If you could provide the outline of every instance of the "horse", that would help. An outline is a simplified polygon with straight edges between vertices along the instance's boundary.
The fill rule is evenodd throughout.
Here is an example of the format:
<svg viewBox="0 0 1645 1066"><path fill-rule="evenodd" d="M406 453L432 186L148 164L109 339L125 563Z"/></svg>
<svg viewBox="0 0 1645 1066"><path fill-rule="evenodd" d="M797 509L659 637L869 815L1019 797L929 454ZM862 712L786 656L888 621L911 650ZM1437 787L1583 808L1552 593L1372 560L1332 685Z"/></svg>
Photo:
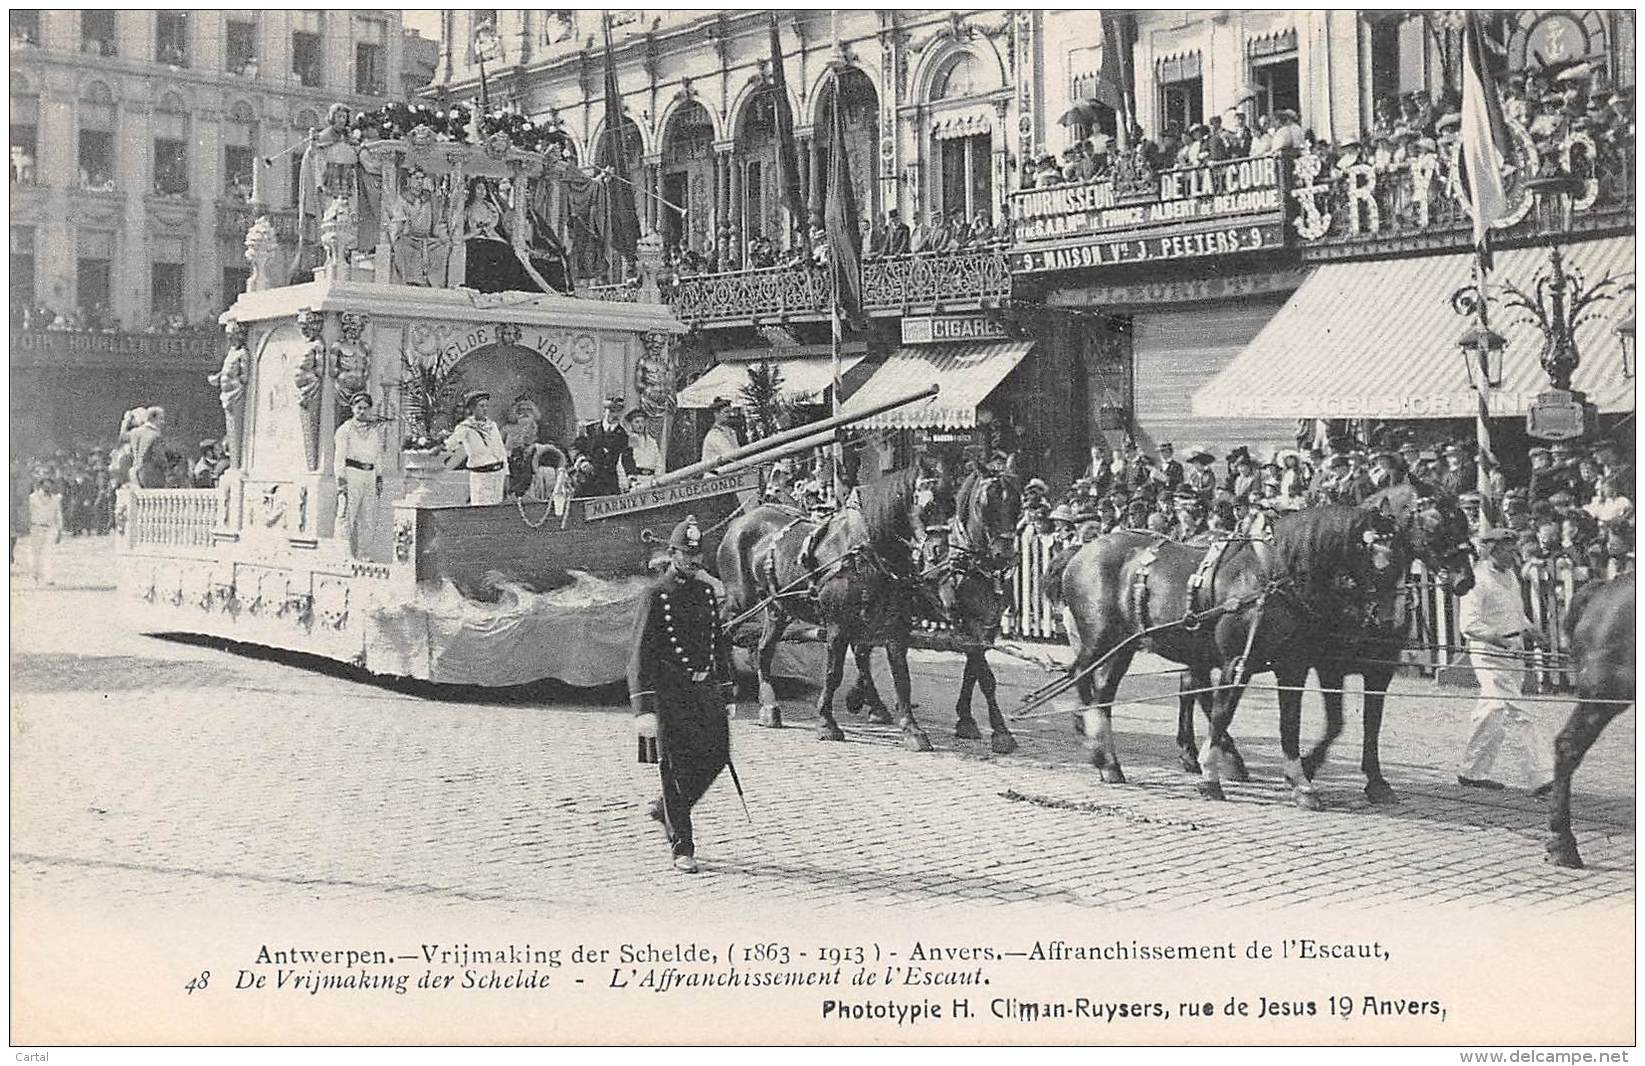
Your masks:
<svg viewBox="0 0 1645 1066"><path fill-rule="evenodd" d="M1086 710L1084 730L1092 741L1092 759L1105 782L1125 782L1114 744L1111 716L1113 698L1140 641L1148 650L1188 667L1190 676L1208 679L1217 668L1222 682L1213 694L1209 735L1199 757L1202 796L1222 800L1220 753L1229 745L1228 728L1246 683L1258 669L1275 670L1284 684L1299 683L1322 654L1315 641L1364 613L1368 602L1392 603L1397 580L1408 560L1393 519L1383 510L1328 504L1284 516L1274 524L1270 540L1234 540L1219 548L1187 546L1149 533L1113 532L1093 540L1068 559L1062 572L1047 574L1047 592L1066 604L1079 651L1071 668ZM1282 695L1281 743L1286 757L1285 775L1301 807L1319 806L1298 750L1299 729L1290 728L1283 703L1295 703L1295 721L1300 725L1300 692ZM1214 549L1213 565L1201 568Z"/></svg>
<svg viewBox="0 0 1645 1066"><path fill-rule="evenodd" d="M1555 740L1555 778L1550 802L1549 829L1545 860L1557 866L1580 869L1584 865L1570 827L1571 780L1585 755L1609 722L1635 702L1635 575L1631 571L1610 580L1585 586L1574 597L1564 625L1570 642L1578 703Z"/></svg>
<svg viewBox="0 0 1645 1066"><path fill-rule="evenodd" d="M1387 691L1406 641L1412 611L1399 612L1393 604L1372 602L1359 614L1342 616L1328 639L1318 643L1327 653L1311 663L1321 685L1326 721L1324 734L1302 758L1302 770L1311 781L1343 728L1343 680L1356 672L1363 677L1363 736L1361 770L1366 780L1363 792L1373 804L1397 803L1397 794L1384 777L1380 762L1380 731ZM1412 554L1441 576L1454 596L1465 595L1473 586L1469 521L1454 498L1427 487L1402 482L1372 495L1359 506L1388 516ZM1186 695L1179 700L1178 743L1184 770L1201 773L1195 754L1194 698ZM1281 731L1300 731L1300 693L1281 689ZM1191 670L1184 677L1183 686L1197 691L1203 712L1210 717L1210 679ZM1243 764L1231 739L1219 750L1233 761L1232 779L1243 780ZM1397 594L1407 601L1416 594L1409 586ZM1280 685L1291 685L1294 681L1281 678Z"/></svg>
<svg viewBox="0 0 1645 1066"><path fill-rule="evenodd" d="M998 638L1002 616L1010 600L1003 583L1015 563L1015 534L1021 511L1020 486L1015 475L979 470L967 476L955 496L955 513L946 527L946 537L927 539L931 549L922 581L940 616L950 623L953 636L932 640L933 646L959 651L966 657L956 708L955 738L982 739L971 709L974 690L980 687L988 709L992 752L1003 755L1016 751L1018 746L998 705L996 679L985 654ZM860 682L872 692L872 679L860 671ZM847 705L850 709L852 696L848 692Z"/></svg>
<svg viewBox="0 0 1645 1066"><path fill-rule="evenodd" d="M913 718L907 652L918 576L915 556L909 548L923 543L931 509L943 507L946 475L928 481L928 471L915 466L858 489L858 501L820 522L776 506L762 505L730 522L717 553L718 576L725 586L727 616L744 613L764 601L763 625L755 656L760 698L759 724L780 728L782 714L770 679L773 659L784 630L795 618L823 627L827 652L826 674L817 705L819 739L837 741L845 739L831 710L848 649L856 652L859 675L866 678L869 650L876 644L886 647L896 695L896 721L902 730L904 746L913 751L931 751L929 739Z"/></svg>

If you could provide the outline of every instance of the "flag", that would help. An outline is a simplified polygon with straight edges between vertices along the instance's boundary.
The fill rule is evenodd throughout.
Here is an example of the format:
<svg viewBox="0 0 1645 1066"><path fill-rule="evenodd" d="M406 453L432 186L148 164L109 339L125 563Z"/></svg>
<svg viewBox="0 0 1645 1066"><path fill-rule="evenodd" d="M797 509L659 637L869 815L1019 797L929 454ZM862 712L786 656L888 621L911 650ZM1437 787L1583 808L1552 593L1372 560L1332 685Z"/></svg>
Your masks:
<svg viewBox="0 0 1645 1066"><path fill-rule="evenodd" d="M636 257L640 230L632 175L628 171L624 132L626 124L618 82L614 51L611 39L609 17L602 15L605 50L605 108L607 145L611 162L608 239L613 250L631 259Z"/></svg>
<svg viewBox="0 0 1645 1066"><path fill-rule="evenodd" d="M1120 121L1119 135L1122 145L1128 143L1132 110L1129 104L1132 83L1131 60L1131 42L1134 35L1134 17L1131 12L1120 10L1104 10L1101 14L1103 37L1102 59L1095 89L1095 99L1116 111Z"/></svg>
<svg viewBox="0 0 1645 1066"><path fill-rule="evenodd" d="M1465 15L1461 126L1460 181L1473 210L1475 245L1486 268L1491 266L1489 231L1493 222L1507 213L1507 200L1503 182L1503 172L1509 161L1513 143L1505 121L1497 88L1491 79L1486 61L1485 43L1477 11L1467 11Z"/></svg>
<svg viewBox="0 0 1645 1066"><path fill-rule="evenodd" d="M774 109L779 185L784 202L791 214L791 225L804 227L808 221L804 211L793 117L789 102L779 30L777 13L773 9L769 14L771 85Z"/></svg>
<svg viewBox="0 0 1645 1066"><path fill-rule="evenodd" d="M837 72L833 79L833 95L831 117L829 170L825 211L825 225L828 253L828 261L835 302L841 317L854 321L861 313L861 235L856 204L850 179L846 148L847 141L843 114L842 83Z"/></svg>

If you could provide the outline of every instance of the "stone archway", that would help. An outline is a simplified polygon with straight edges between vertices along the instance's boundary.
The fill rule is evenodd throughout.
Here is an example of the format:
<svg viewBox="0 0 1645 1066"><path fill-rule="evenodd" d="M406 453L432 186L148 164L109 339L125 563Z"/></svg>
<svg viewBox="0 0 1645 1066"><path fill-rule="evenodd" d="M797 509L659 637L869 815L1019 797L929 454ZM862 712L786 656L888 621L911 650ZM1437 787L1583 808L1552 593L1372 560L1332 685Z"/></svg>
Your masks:
<svg viewBox="0 0 1645 1066"><path fill-rule="evenodd" d="M465 355L453 368L456 383L452 393L458 400L469 391L482 390L491 392L491 418L501 426L506 426L513 418L512 409L518 399L528 399L536 405L540 413L538 440L566 447L577 433L577 416L571 391L562 373L538 351L516 344L494 342Z"/></svg>

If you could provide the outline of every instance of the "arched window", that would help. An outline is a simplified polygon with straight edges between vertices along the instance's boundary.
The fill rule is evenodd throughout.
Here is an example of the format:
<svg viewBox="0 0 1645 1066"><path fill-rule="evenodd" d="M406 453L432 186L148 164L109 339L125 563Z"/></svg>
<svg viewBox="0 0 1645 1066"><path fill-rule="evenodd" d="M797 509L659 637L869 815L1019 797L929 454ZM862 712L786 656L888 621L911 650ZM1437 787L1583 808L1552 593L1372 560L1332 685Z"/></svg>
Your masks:
<svg viewBox="0 0 1645 1066"><path fill-rule="evenodd" d="M844 106L843 118L847 133L845 151L859 218L866 219L878 218L879 204L878 186L879 116L879 96L872 79L860 69L849 68L841 72L838 82ZM815 212L823 209L827 199L828 153L831 149L832 109L836 82L828 80L819 88L814 132L815 144L811 209Z"/></svg>
<svg viewBox="0 0 1645 1066"><path fill-rule="evenodd" d="M91 82L83 89L78 106L79 127L78 140L78 179L82 187L98 191L113 191L115 184L115 138L116 107L110 89L103 82Z"/></svg>
<svg viewBox="0 0 1645 1066"><path fill-rule="evenodd" d="M238 101L232 107L223 127L224 159L223 174L225 196L237 202L248 202L253 186L253 166L258 147L255 114L250 105L244 101Z"/></svg>
<svg viewBox="0 0 1645 1066"><path fill-rule="evenodd" d="M661 140L661 196L668 203L688 208L685 217L670 207L659 205L659 225L666 247L685 245L700 250L711 237L708 227L714 183L713 125L707 109L699 102L694 101L679 108L669 120Z"/></svg>
<svg viewBox="0 0 1645 1066"><path fill-rule="evenodd" d="M970 52L960 52L948 60L934 79L932 97L933 102L937 101L968 98L984 90L979 63Z"/></svg>
<svg viewBox="0 0 1645 1066"><path fill-rule="evenodd" d="M13 75L10 81L10 184L33 185L37 180L36 166L39 112L39 99L25 79Z"/></svg>
<svg viewBox="0 0 1645 1066"><path fill-rule="evenodd" d="M929 128L933 168L927 204L927 218L938 214L954 226L968 226L980 217L988 226L994 223L994 175L992 106L982 102L966 103L996 88L981 59L970 51L960 51L944 60L931 81L932 114Z"/></svg>
<svg viewBox="0 0 1645 1066"><path fill-rule="evenodd" d="M154 114L154 140L153 186L155 192L164 195L187 195L189 191L189 115L185 103L175 94L167 94L161 101Z"/></svg>

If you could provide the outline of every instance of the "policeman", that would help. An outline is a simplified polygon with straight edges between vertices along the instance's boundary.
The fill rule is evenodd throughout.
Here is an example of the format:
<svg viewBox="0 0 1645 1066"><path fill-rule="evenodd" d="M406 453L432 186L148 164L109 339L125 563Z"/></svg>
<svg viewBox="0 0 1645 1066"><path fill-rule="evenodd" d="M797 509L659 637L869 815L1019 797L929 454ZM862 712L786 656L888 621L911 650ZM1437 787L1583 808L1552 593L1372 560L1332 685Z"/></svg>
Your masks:
<svg viewBox="0 0 1645 1066"><path fill-rule="evenodd" d="M689 516L675 527L670 537L667 569L642 598L634 629L628 671L628 684L642 762L658 762L663 794L648 813L663 825L672 847L674 869L696 874L691 810L729 761L729 718L736 714L730 643L720 624L718 600L712 587L702 575L702 534L694 516Z"/></svg>
<svg viewBox="0 0 1645 1066"><path fill-rule="evenodd" d="M621 423L621 415L626 402L621 394L613 394L605 399L602 420L583 424L571 448L573 465L580 471L581 479L577 495L581 497L616 495L622 491L619 468L631 477L637 470L629 433Z"/></svg>

